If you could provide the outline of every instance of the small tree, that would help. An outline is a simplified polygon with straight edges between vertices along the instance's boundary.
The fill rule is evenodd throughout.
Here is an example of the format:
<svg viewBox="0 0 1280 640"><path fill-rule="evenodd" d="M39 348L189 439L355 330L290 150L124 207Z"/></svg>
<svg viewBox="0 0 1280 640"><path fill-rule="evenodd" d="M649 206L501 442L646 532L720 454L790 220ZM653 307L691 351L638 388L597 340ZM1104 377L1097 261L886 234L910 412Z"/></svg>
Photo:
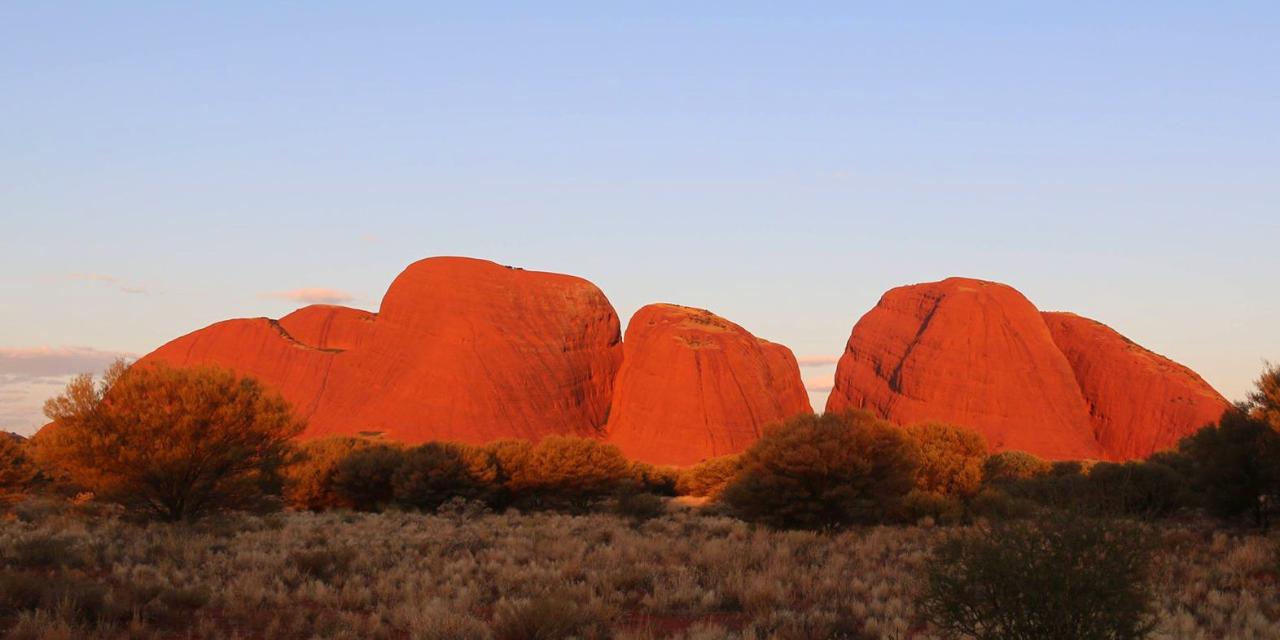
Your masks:
<svg viewBox="0 0 1280 640"><path fill-rule="evenodd" d="M906 431L916 445L920 455L920 467L916 477L916 489L949 497L969 498L977 494L981 487L983 476L983 466L987 455L986 442L978 433L960 427L938 423L922 423L909 426Z"/></svg>
<svg viewBox="0 0 1280 640"><path fill-rule="evenodd" d="M112 366L97 386L91 376L83 375L70 382L64 394L46 403L45 413L54 424L39 433L35 440L37 458L43 466L100 497L167 520L193 519L212 511L250 507L280 490L280 470L289 450L289 440L303 429L284 400L254 380L214 366L179 369L158 365L126 367L120 360Z"/></svg>
<svg viewBox="0 0 1280 640"><path fill-rule="evenodd" d="M0 507L16 499L28 490L37 477L37 469L26 450L26 444L18 437L6 432L0 432Z"/></svg>
<svg viewBox="0 0 1280 640"><path fill-rule="evenodd" d="M338 463L332 477L332 485L335 492L356 509L363 511L378 511L392 503L395 497L393 479L404 459L404 449L398 446L380 443L354 450Z"/></svg>
<svg viewBox="0 0 1280 640"><path fill-rule="evenodd" d="M1145 637L1153 627L1152 598L1147 580L1150 551L1143 532L1119 524L1068 516L1036 524L1021 521L954 536L941 544L928 568L928 582L921 606L927 619L947 636L997 640L1125 640Z"/></svg>
<svg viewBox="0 0 1280 640"><path fill-rule="evenodd" d="M743 455L742 470L721 496L723 500L735 513L746 519L784 528L827 529L844 527L852 524L880 522L887 518L913 486L919 464L915 447L902 430L865 412L852 412L844 414L803 415L767 430L764 436Z"/></svg>
<svg viewBox="0 0 1280 640"><path fill-rule="evenodd" d="M401 457L401 463L392 476L391 483L396 502L404 506L433 511L450 499L457 497L474 500L485 498L486 486L473 475L466 448L461 445L443 442L430 442L405 451Z"/></svg>
<svg viewBox="0 0 1280 640"><path fill-rule="evenodd" d="M1253 418L1269 425L1273 430L1280 431L1280 365L1268 365L1255 383L1255 390L1249 394L1247 406L1249 414Z"/></svg>

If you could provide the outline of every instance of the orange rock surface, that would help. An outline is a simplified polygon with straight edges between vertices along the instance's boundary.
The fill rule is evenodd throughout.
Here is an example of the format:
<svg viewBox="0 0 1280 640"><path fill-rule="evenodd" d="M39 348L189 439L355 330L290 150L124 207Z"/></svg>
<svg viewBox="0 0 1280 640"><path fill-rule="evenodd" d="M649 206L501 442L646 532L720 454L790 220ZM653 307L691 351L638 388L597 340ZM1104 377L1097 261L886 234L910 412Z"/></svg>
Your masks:
<svg viewBox="0 0 1280 640"><path fill-rule="evenodd" d="M812 411L794 355L786 347L757 338L743 328L708 311L667 304L653 304L640 309L629 322L624 343L625 354L614 391L614 401L608 425L608 436L628 457L656 464L688 465L707 458L743 451L758 439L764 426L792 416Z"/></svg>
<svg viewBox="0 0 1280 640"><path fill-rule="evenodd" d="M181 366L213 362L258 377L281 392L309 422L304 437L375 432L395 441L416 442L437 439L479 443L502 437L538 438L552 434L599 436L608 415L613 382L622 354L619 321L610 303L593 284L575 277L510 268L486 261L461 258L430 258L410 265L391 285L377 314L340 307L317 305L301 309L280 320L252 319L224 321L174 340L143 359Z"/></svg>
<svg viewBox="0 0 1280 640"><path fill-rule="evenodd" d="M1089 408L1094 431L1106 458L1120 460L1145 457L1153 452L1174 446L1180 438L1216 421L1229 406L1228 401L1190 369L1141 347L1101 323L1069 313L1044 313L1043 317L1056 343L1072 367Z"/></svg>
<svg viewBox="0 0 1280 640"><path fill-rule="evenodd" d="M1101 453L1081 391L1069 362L1056 345L1038 310L1016 290L998 283L952 277L939 282L900 287L886 292L877 305L857 322L839 363L826 411L865 408L901 425L934 419L972 428L983 434L992 450L1021 450L1052 459L1098 458Z"/></svg>
<svg viewBox="0 0 1280 640"><path fill-rule="evenodd" d="M887 292L877 305L857 322L837 368L835 386L826 405L829 412L863 407L902 425L932 419L977 429L993 450L1022 450L1049 459L1136 459L1174 445L1180 437L1216 420L1229 403L1192 370L1142 348L1099 322L1067 313L1040 313L1024 296L1004 284L952 277L939 282L900 287Z"/></svg>

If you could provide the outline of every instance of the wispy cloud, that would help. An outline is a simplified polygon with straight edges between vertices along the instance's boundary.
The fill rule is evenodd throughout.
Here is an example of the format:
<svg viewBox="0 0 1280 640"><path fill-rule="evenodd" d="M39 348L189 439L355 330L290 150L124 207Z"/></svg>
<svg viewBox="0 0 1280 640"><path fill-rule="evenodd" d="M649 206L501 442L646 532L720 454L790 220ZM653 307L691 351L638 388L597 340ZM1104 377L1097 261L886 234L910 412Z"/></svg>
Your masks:
<svg viewBox="0 0 1280 640"><path fill-rule="evenodd" d="M82 373L99 373L117 358L136 359L136 354L122 351L96 349L89 347L67 347L34 346L30 347L0 347L0 429L30 434L43 423L42 408L45 399L56 395L74 375Z"/></svg>
<svg viewBox="0 0 1280 640"><path fill-rule="evenodd" d="M137 359L137 354L122 351L102 350L89 347L63 347L35 346L33 347L0 347L0 375L11 377L23 377L32 378L65 376L101 370L118 358Z"/></svg>
<svg viewBox="0 0 1280 640"><path fill-rule="evenodd" d="M806 390L812 392L828 392L832 390L834 386L834 374L829 375L808 377L803 380Z"/></svg>
<svg viewBox="0 0 1280 640"><path fill-rule="evenodd" d="M346 292L330 288L300 288L286 291L265 293L262 297L312 304L339 304L354 301L354 296Z"/></svg>
<svg viewBox="0 0 1280 640"><path fill-rule="evenodd" d="M66 274L66 279L76 281L90 283L95 283L114 288L121 292L128 294L147 294L151 291L146 287L137 283L126 282L115 276L107 274L86 272L75 272Z"/></svg>
<svg viewBox="0 0 1280 640"><path fill-rule="evenodd" d="M819 355L815 356L801 356L797 358L798 363L800 367L816 367L833 365L838 363L839 356L828 356Z"/></svg>

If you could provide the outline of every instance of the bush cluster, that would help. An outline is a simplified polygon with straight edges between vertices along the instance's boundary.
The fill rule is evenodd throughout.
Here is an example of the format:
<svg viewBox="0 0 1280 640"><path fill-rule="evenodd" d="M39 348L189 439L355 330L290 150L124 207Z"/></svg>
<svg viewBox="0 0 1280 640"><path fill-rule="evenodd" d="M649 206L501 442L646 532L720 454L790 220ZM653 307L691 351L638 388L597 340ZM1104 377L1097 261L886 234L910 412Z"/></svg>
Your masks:
<svg viewBox="0 0 1280 640"><path fill-rule="evenodd" d="M319 439L302 445L296 462L289 472L285 494L292 507L315 510L337 507L376 511L391 507L432 511L453 500L476 501L495 507L545 508L581 511L604 499L622 493L672 491L675 477L664 469L628 462L614 446L595 440L573 437L548 437L536 443L519 440L502 440L480 446L433 441L413 447L344 438Z"/></svg>
<svg viewBox="0 0 1280 640"><path fill-rule="evenodd" d="M1143 532L1118 522L1061 516L1040 522L1019 521L1000 523L986 529L955 535L939 546L929 567L926 591L922 604L927 619L949 636L985 639L1034 638L1072 640L1087 639L1105 640L1144 637L1154 626L1153 601L1147 577L1151 549Z"/></svg>

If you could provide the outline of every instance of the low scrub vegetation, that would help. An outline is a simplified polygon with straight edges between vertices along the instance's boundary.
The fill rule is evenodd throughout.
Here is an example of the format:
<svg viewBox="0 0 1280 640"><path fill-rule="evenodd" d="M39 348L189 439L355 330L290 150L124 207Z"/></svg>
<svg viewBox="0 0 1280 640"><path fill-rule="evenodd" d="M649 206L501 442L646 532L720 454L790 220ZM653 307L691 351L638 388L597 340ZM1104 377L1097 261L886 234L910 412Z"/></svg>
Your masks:
<svg viewBox="0 0 1280 640"><path fill-rule="evenodd" d="M1051 614L1071 621L1101 602L1115 607L1145 604L1153 638L1266 638L1280 635L1277 538L1222 532L1201 521L1064 532L1015 522L1010 528L886 526L855 527L828 534L760 527L706 510L676 508L641 522L612 515L450 509L434 514L395 510L377 514L343 511L214 516L193 524L144 524L94 515L60 503L0 527L0 628L15 638L518 638L563 637L638 639L944 638L953 630L934 610L933 597L959 597L961 603L1005 605L1016 585L1025 596L1026 616L1050 615L1033 608L1054 605L1071 609ZM995 585L994 600L969 600L968 590L934 592L933 574ZM1146 542L1151 552L1109 547L1109 540ZM1032 588L1073 598L1034 598Z"/></svg>
<svg viewBox="0 0 1280 640"><path fill-rule="evenodd" d="M0 437L0 628L12 637L711 638L1166 638L1273 637L1280 633L1280 539L1265 536L1280 495L1280 432L1274 422L1278 371L1268 368L1250 399L1169 451L1130 462L1045 461L1021 452L988 453L981 436L938 422L897 427L864 412L802 417L772 427L747 451L676 470L628 460L610 443L574 437L497 441L482 445L432 442L411 446L357 437L292 442L300 427L285 402L250 379L219 370L114 367L100 384L82 376L46 408L55 425L30 441Z"/></svg>

